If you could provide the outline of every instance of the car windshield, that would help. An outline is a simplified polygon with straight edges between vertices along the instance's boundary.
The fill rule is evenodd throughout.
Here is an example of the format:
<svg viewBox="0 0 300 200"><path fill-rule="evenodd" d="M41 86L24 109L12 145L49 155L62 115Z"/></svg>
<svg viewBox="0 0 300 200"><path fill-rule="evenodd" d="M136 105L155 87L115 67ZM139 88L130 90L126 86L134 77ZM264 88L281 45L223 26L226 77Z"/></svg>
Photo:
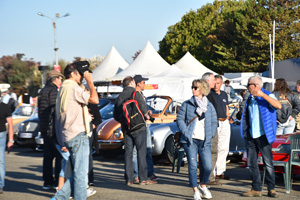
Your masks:
<svg viewBox="0 0 300 200"><path fill-rule="evenodd" d="M168 102L168 99L160 97L148 97L147 99L146 97L146 102L148 110L151 110L153 114L158 114L162 112L166 106ZM167 112L171 112L169 111L171 110L167 111Z"/></svg>
<svg viewBox="0 0 300 200"><path fill-rule="evenodd" d="M37 108L36 108L32 106L20 106L11 114L14 116L29 116L37 114Z"/></svg>
<svg viewBox="0 0 300 200"><path fill-rule="evenodd" d="M100 108L100 112L102 120L105 120L113 117L114 104L109 104L107 105L101 109Z"/></svg>

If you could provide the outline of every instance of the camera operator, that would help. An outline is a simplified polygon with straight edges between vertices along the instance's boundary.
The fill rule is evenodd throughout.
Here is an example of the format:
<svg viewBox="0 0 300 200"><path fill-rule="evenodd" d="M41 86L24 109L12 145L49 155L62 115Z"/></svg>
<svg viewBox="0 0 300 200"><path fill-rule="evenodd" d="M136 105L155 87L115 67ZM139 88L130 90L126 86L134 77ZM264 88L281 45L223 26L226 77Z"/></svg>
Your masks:
<svg viewBox="0 0 300 200"><path fill-rule="evenodd" d="M151 133L149 129L149 125L148 124L146 129L147 135L147 152L146 156L147 166L147 177L153 181L158 181L158 179L155 175L154 172L152 154L152 150ZM147 78L145 78L140 75L136 75L133 77L136 83L136 91L140 92L142 95L143 96L142 90L143 92L145 85L145 81L149 79ZM134 182L137 183L139 182L138 177L138 173L137 154L136 149L134 146L133 156L134 176ZM149 109L147 114L149 118L148 119L153 123L155 119L151 116L152 112L151 109L150 111Z"/></svg>

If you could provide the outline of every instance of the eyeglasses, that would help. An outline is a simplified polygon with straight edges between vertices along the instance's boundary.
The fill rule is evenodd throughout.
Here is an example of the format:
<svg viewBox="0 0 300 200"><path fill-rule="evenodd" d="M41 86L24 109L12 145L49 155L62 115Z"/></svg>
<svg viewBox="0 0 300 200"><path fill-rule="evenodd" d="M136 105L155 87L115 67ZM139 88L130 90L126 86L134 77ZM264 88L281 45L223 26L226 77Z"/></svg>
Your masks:
<svg viewBox="0 0 300 200"><path fill-rule="evenodd" d="M252 85L259 85L255 83L248 83L247 86L248 87Z"/></svg>
<svg viewBox="0 0 300 200"><path fill-rule="evenodd" d="M195 86L191 86L192 91L193 89L196 90L199 88Z"/></svg>

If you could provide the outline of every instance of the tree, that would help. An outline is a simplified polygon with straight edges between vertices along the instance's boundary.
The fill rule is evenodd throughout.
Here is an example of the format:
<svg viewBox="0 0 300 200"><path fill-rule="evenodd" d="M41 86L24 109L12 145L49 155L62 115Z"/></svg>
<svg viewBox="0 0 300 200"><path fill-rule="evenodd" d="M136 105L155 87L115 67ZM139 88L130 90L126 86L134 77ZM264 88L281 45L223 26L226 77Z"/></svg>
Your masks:
<svg viewBox="0 0 300 200"><path fill-rule="evenodd" d="M209 68L219 73L230 72L253 71L260 72L265 71L270 60L269 45L269 36L272 32L272 21L276 20L276 54L275 59L279 60L293 58L299 56L299 47L300 42L299 35L300 27L299 16L299 1L286 1L280 0L274 1L260 0L230 1L216 1L212 4L208 4L204 6L196 11L191 11L182 17L182 20L176 24L169 27L166 36L159 42L160 46L159 52L161 56L171 64L176 62L188 51Z"/></svg>
<svg viewBox="0 0 300 200"><path fill-rule="evenodd" d="M30 95L34 96L34 94L37 94L37 90L41 87L41 78L40 74L38 70L39 63L37 63L31 60L22 60L24 54L15 54L17 55L9 56L3 56L0 60L0 66L4 66L0 77L0 82L6 83L10 84L12 88L17 91L21 91L24 87L29 89L30 94Z"/></svg>

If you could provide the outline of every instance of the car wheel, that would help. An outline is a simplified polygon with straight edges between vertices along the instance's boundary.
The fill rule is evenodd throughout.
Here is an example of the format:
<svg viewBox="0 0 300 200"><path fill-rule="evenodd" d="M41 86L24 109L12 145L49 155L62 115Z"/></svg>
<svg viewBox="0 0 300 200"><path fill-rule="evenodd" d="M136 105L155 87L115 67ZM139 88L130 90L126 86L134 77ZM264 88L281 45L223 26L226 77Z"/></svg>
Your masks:
<svg viewBox="0 0 300 200"><path fill-rule="evenodd" d="M174 162L175 153L176 147L177 149L177 144L174 139L174 135L172 133L166 140L165 144L164 153L167 158L171 164L172 163Z"/></svg>

